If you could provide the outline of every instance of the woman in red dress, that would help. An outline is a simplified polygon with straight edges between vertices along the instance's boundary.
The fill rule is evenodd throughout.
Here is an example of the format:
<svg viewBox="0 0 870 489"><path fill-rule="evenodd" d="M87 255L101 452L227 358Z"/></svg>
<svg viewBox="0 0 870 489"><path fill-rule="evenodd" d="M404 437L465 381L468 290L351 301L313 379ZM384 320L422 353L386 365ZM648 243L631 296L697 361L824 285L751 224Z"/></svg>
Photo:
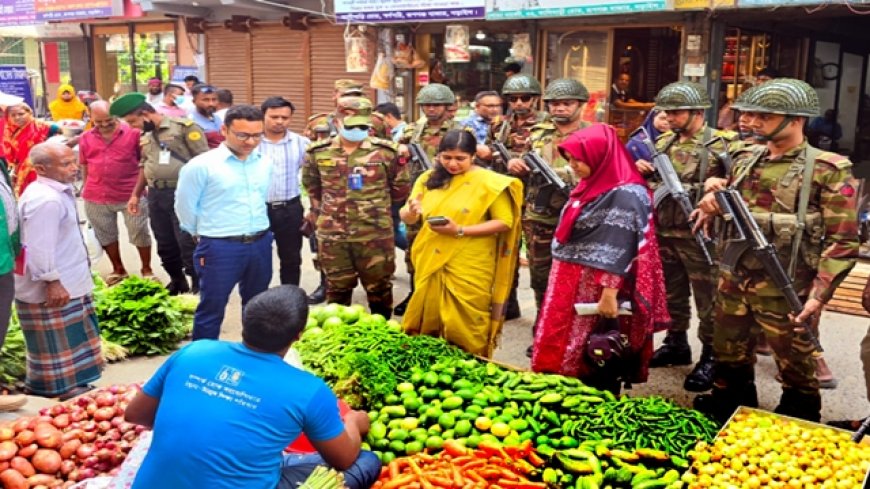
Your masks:
<svg viewBox="0 0 870 489"><path fill-rule="evenodd" d="M31 108L25 103L7 107L5 125L3 129L3 148L10 171L15 177L15 188L16 196L20 196L28 184L36 179L36 173L30 162L29 154L32 147L45 141L59 131L58 127L35 119Z"/></svg>
<svg viewBox="0 0 870 489"><path fill-rule="evenodd" d="M600 124L576 132L558 147L580 179L564 209L553 240L553 265L538 321L534 343L532 369L537 372L550 372L579 378L588 384L618 392L622 382L638 383L647 381L647 365L653 351L653 332L666 328L670 320L666 307L665 290L652 213L652 194L612 127ZM627 338L628 346L615 374L610 366L606 375L586 355L586 341L603 320L618 321L618 330ZM599 314L577 315L574 305L580 303L597 303ZM633 314L618 316L618 303L630 302Z"/></svg>

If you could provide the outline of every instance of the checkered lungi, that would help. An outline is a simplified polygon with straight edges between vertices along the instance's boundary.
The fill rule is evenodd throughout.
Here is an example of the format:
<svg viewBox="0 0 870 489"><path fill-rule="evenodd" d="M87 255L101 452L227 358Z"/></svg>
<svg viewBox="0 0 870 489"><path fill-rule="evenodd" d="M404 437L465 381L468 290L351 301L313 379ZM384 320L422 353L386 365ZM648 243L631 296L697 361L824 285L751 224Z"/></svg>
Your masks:
<svg viewBox="0 0 870 489"><path fill-rule="evenodd" d="M34 394L42 396L55 396L98 379L104 366L97 320L91 296L87 295L82 297L73 299L64 307L48 307L43 304L34 304L16 301L16 307L21 329L24 335L27 351L27 360L26 385Z"/></svg>

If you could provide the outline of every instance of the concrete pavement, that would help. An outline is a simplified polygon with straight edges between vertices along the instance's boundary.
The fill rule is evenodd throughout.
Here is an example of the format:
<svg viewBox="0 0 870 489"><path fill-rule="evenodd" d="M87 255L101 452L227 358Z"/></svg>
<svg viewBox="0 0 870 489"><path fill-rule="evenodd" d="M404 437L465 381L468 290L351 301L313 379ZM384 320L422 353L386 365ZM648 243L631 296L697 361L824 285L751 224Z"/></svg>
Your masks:
<svg viewBox="0 0 870 489"><path fill-rule="evenodd" d="M821 325L821 339L826 351L826 358L840 384L835 390L823 390L823 420L858 418L870 414L859 356L860 343L870 323L867 319L834 313L824 313ZM522 268L519 295L523 317L506 323L500 344L495 354L495 360L524 369L529 367L529 360L524 354L531 341L531 328L534 318L534 298L529 286L528 269ZM683 390L682 383L691 366L651 370L649 383L635 386L628 395L658 395L675 400L679 404L690 406L694 394ZM109 365L98 385L146 381L166 357L140 357ZM756 369L760 405L764 409L772 410L777 404L782 389L774 378L777 370L772 357L759 357ZM222 328L221 339L240 341L240 299L235 291L231 298ZM395 303L401 301L408 292L408 276L405 271L403 252L397 250L397 267L394 291ZM303 246L303 260L302 287L309 292L317 286L319 277L312 264L306 245ZM137 273L140 265L136 250L126 242L127 232L122 230L122 252L125 265L129 273ZM36 412L40 407L53 404L55 400L32 397L27 406L17 413L4 414L2 419ZM153 268L159 278L168 281L154 249L153 256ZM104 276L111 270L108 259L104 257L93 266ZM693 328L690 333L695 361L700 353L700 342L693 336L697 330ZM354 293L354 303L366 304L365 294L359 286ZM278 285L278 260L275 254L272 285ZM664 332L656 337L657 345L663 340Z"/></svg>

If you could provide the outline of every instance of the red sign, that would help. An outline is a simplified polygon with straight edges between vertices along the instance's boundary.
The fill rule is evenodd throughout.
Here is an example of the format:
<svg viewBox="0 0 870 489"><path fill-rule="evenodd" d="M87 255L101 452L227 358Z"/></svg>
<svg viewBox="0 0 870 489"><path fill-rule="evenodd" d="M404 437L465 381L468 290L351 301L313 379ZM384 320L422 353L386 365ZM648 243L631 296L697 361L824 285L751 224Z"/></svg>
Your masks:
<svg viewBox="0 0 870 489"><path fill-rule="evenodd" d="M419 86L424 86L429 84L430 80L429 73L427 72L420 72L417 76L417 81Z"/></svg>

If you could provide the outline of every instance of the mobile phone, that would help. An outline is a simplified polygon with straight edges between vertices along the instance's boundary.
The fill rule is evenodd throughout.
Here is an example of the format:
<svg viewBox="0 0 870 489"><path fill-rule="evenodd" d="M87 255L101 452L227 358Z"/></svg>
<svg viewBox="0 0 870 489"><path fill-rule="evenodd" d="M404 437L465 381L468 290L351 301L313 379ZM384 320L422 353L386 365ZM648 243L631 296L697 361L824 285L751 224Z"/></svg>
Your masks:
<svg viewBox="0 0 870 489"><path fill-rule="evenodd" d="M428 222L430 226L442 226L447 225L449 221L446 217L442 216L434 216L427 218L427 222Z"/></svg>

